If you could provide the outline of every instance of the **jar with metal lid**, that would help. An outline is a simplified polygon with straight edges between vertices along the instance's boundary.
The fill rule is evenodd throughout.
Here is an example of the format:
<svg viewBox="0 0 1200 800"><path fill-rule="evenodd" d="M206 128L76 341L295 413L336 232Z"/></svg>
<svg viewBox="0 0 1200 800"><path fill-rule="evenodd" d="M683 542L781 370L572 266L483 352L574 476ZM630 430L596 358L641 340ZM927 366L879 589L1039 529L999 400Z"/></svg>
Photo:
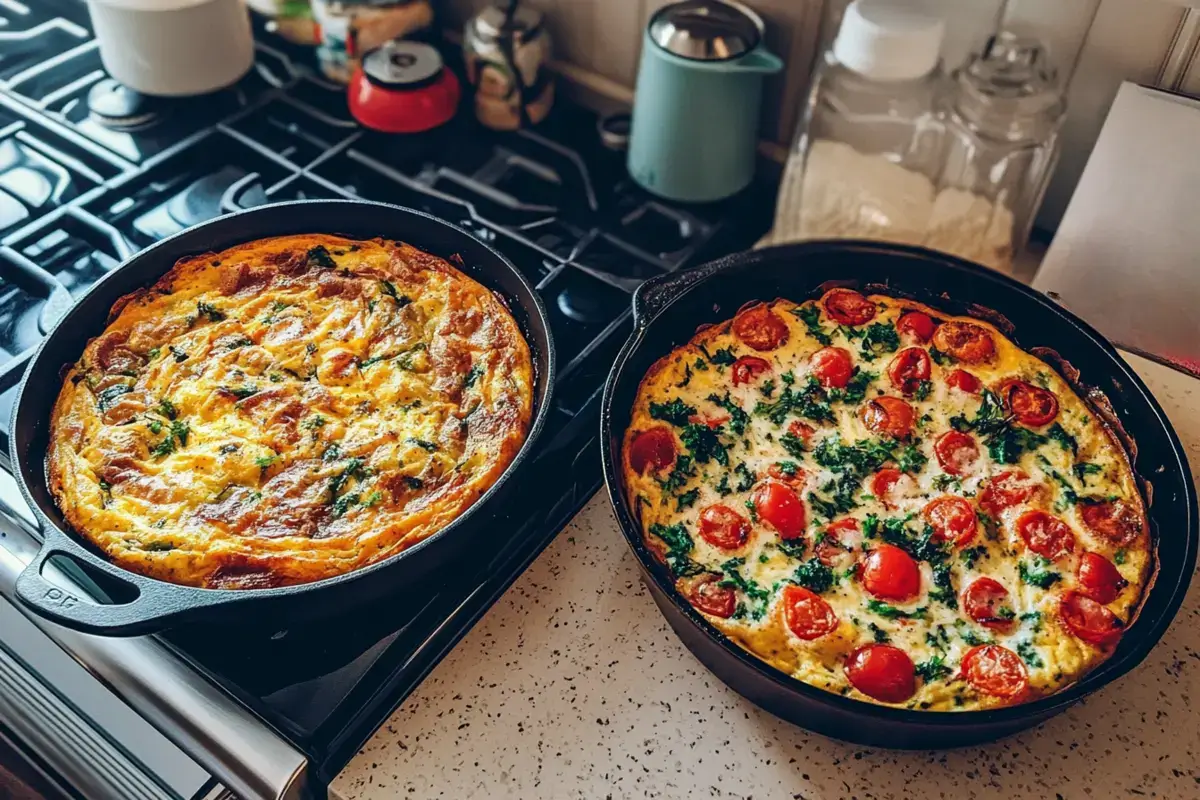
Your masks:
<svg viewBox="0 0 1200 800"><path fill-rule="evenodd" d="M1064 95L1044 46L1036 39L1003 31L990 38L984 47L954 74L945 109L945 146L938 183L942 187L929 222L931 236L946 238L940 231L952 230L974 260L1010 271L1012 262L1027 241L1058 156L1059 132L1067 110Z"/></svg>
<svg viewBox="0 0 1200 800"><path fill-rule="evenodd" d="M322 72L327 78L342 83L349 81L363 54L393 39L406 37L429 28L433 24L434 15L431 0L311 0L312 14L319 28L320 40L317 55Z"/></svg>
<svg viewBox="0 0 1200 800"><path fill-rule="evenodd" d="M663 7L652 17L645 31L637 80L627 163L631 176L646 189L673 200L692 202L716 201L737 193L751 182L755 171L757 135L764 75L780 71L783 62L764 47L762 19L744 4L711 0L688 0Z"/></svg>
<svg viewBox="0 0 1200 800"><path fill-rule="evenodd" d="M508 130L541 122L548 114L554 102L554 84L547 67L551 54L551 40L544 26L541 12L516 0L502 0L486 7L466 23L463 40L463 54L467 78L474 87L476 116L482 124L493 129Z"/></svg>

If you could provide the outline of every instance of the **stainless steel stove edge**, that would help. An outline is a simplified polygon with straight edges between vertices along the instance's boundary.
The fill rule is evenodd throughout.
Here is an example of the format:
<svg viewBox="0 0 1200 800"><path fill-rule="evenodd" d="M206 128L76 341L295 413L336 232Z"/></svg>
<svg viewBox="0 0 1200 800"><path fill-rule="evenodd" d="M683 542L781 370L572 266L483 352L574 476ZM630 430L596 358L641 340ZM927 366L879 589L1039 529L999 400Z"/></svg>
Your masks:
<svg viewBox="0 0 1200 800"><path fill-rule="evenodd" d="M307 757L269 727L151 637L107 638L83 634L46 621L21 611L39 629L162 734L189 755L237 797L246 800L302 800L310 789ZM133 779L132 763L110 744L100 745L103 739L50 688L31 676L8 649L0 648L0 719L18 721L25 730L13 732L26 742L42 742L49 755L58 746L61 766L65 770L89 769L98 752L114 759L104 771L93 771L92 781L107 782L108 786L128 785L132 791L110 795L98 792L87 797L171 797L152 793L153 782ZM16 579L39 545L28 521L0 501L0 595L12 599ZM86 742L95 749L81 748L70 743ZM71 583L64 574L54 579ZM0 480L13 481L6 473Z"/></svg>

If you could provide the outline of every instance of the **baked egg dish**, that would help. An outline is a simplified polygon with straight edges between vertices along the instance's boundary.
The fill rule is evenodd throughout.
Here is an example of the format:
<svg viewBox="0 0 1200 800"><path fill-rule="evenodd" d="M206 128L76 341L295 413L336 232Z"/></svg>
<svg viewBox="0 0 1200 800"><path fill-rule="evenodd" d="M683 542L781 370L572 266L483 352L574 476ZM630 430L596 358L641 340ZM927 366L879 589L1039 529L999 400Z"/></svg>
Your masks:
<svg viewBox="0 0 1200 800"><path fill-rule="evenodd" d="M151 287L123 297L113 307L107 327L67 369L52 413L47 466L51 492L70 526L120 567L164 581L207 588L262 588L317 581L373 564L422 541L454 521L500 478L525 441L531 420L534 376L530 350L510 312L492 292L443 260L403 243L381 239L358 241L327 235L300 235L266 239L180 261Z"/></svg>
<svg viewBox="0 0 1200 800"><path fill-rule="evenodd" d="M732 642L796 680L858 700L917 710L977 710L1028 702L1070 686L1110 656L1123 631L1133 622L1153 572L1153 553L1142 496L1125 449L1106 423L1059 373L984 320L950 315L913 301L837 288L812 301L754 303L720 324L709 326L656 362L640 383L621 453L625 490L648 546L693 609Z"/></svg>

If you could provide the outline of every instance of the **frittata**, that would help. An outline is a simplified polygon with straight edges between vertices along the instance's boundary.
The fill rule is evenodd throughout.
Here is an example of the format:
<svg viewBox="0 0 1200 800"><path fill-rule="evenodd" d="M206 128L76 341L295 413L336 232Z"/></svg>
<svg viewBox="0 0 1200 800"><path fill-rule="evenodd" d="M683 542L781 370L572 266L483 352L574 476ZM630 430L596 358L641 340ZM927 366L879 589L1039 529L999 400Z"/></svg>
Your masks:
<svg viewBox="0 0 1200 800"><path fill-rule="evenodd" d="M68 369L52 415L48 469L52 493L70 525L121 567L161 580L210 588L260 588L316 581L369 565L420 542L452 522L497 481L525 441L532 413L533 369L529 348L509 310L490 291L441 259L399 242L306 235L267 239L180 261L153 286L124 297L114 306L107 328Z"/></svg>
<svg viewBox="0 0 1200 800"><path fill-rule="evenodd" d="M1026 702L1065 688L1106 659L1135 615L1151 574L1153 557L1143 501L1126 453L1108 427L1056 371L983 320L948 315L916 302L834 288L817 301L757 303L742 309L733 319L705 329L655 363L640 385L622 450L629 503L638 510L646 544L668 568L680 592L709 622L741 647L800 681L853 698L912 709L972 710Z"/></svg>

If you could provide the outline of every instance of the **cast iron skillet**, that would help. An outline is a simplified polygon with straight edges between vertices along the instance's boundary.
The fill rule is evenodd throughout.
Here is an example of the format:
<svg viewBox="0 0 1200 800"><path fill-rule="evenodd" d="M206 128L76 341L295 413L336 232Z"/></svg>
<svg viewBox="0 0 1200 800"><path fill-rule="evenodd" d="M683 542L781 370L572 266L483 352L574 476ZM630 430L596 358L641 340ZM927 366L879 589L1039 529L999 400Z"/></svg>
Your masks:
<svg viewBox="0 0 1200 800"><path fill-rule="evenodd" d="M688 271L652 280L639 288L634 298L634 331L618 356L605 387L601 423L601 441L605 479L616 515L656 603L684 644L725 683L765 709L799 725L833 737L867 745L906 748L944 748L987 741L1036 725L1136 667L1162 636L1184 597L1197 557L1197 503L1185 454L1163 411L1135 373L1096 331L1045 297L1004 276L960 260L922 249L863 242L807 242L740 254ZM845 698L805 684L766 664L728 641L677 592L665 569L645 546L635 512L627 502L619 452L638 384L653 362L693 336L698 325L727 320L746 302L784 297L798 302L818 296L831 285L862 287L882 283L893 295L913 297L949 313L971 313L972 303L998 311L1015 324L1015 339L1022 347L1049 346L1080 371L1081 383L1098 388L1110 399L1121 424L1137 443L1135 470L1149 486L1149 518L1159 571L1137 618L1110 660L1077 684L1039 701L1003 709L955 713L896 709Z"/></svg>
<svg viewBox="0 0 1200 800"><path fill-rule="evenodd" d="M37 613L73 628L106 635L132 635L193 621L279 621L345 612L350 607L413 584L463 550L478 534L495 535L487 529L489 515L534 445L549 410L556 361L550 330L540 298L518 269L502 255L458 227L421 212L381 203L343 200L316 200L276 204L239 212L197 225L139 252L93 286L63 318L34 354L15 401L11 431L11 460L24 497L37 516L45 539L39 553L17 579L17 596ZM459 268L501 297L513 314L531 348L535 371L534 413L527 439L501 478L457 520L423 542L373 565L319 582L269 589L219 590L181 586L145 577L115 566L71 530L48 491L45 461L50 411L61 382L61 369L78 358L88 340L103 332L110 309L118 297L153 283L181 258L268 237L305 233L325 233L365 239L379 237L402 241L443 258L460 257ZM53 584L42 574L48 558L65 555L115 602L94 604Z"/></svg>

